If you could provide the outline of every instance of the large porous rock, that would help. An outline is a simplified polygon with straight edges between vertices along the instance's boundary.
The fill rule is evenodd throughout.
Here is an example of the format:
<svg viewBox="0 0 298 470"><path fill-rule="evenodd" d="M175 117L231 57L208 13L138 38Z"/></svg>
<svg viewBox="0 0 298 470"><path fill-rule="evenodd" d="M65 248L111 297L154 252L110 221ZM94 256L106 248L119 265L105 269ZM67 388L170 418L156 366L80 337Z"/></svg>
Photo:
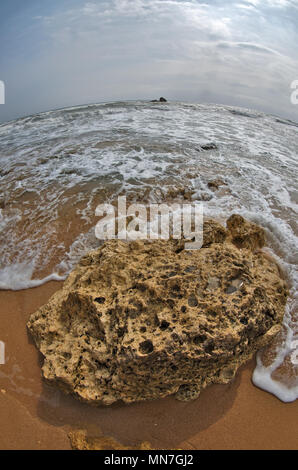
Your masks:
<svg viewBox="0 0 298 470"><path fill-rule="evenodd" d="M69 276L61 290L54 294L48 303L31 316L28 326L44 358L43 377L84 401L95 404L110 404L119 400L125 403L174 395L181 400L197 398L201 389L212 383L228 383L239 366L250 358L259 349L271 341L280 328L287 296L287 289L277 264L260 250L263 230L239 216L232 216L228 221L227 230L214 221L206 221L204 225L205 242L200 250L186 251L180 241L139 241L126 243L116 240L108 241L100 248L84 257Z"/></svg>

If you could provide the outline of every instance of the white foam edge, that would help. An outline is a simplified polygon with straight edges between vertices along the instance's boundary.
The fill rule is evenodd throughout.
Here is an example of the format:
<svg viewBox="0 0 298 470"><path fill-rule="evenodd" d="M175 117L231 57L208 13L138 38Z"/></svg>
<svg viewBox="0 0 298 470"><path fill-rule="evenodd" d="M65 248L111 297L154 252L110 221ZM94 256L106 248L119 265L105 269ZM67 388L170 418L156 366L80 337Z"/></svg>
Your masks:
<svg viewBox="0 0 298 470"><path fill-rule="evenodd" d="M0 290L9 290L16 291L30 288L37 287L50 281L62 281L66 279L66 275L60 275L55 272L41 279L32 279L32 276L34 269L33 263L29 264L22 262L24 263L15 263L4 268L0 270Z"/></svg>
<svg viewBox="0 0 298 470"><path fill-rule="evenodd" d="M293 350L292 345L292 341L294 337L294 333L289 324L291 320L290 316L289 305L287 305L285 314L283 324L286 329L286 337L283 344L279 349L276 358L270 366L266 367L263 364L261 358L262 351L258 351L256 358L257 363L252 376L252 381L254 385L276 396L277 398L286 403L295 401L298 397L298 386L288 387L284 384L272 378L272 372L278 368L283 362L286 356Z"/></svg>

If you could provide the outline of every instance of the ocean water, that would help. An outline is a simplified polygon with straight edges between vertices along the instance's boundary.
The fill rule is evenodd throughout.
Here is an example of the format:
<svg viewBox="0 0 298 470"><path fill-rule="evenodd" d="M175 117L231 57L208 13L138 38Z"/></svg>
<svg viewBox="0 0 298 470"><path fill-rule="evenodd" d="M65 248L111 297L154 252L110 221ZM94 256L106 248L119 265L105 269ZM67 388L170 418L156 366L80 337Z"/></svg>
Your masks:
<svg viewBox="0 0 298 470"><path fill-rule="evenodd" d="M99 203L115 201L119 195L126 195L130 201L159 202L166 200L171 192L184 188L192 191L192 201L204 201L204 215L213 217L224 223L232 213L238 213L265 228L268 242L268 252L276 258L285 271L290 287L290 295L285 316L283 334L275 348L274 357L265 368L260 354L253 378L255 384L273 393L284 401L294 401L298 395L298 367L293 361L298 338L297 204L298 200L297 176L298 124L256 111L232 107L183 103L150 103L141 102L121 102L75 107L38 114L0 125L0 289L18 290L34 287L51 280L63 280L84 253L100 245L94 233L96 207ZM222 178L227 184L216 191L209 189L208 182L216 178ZM292 380L278 379L279 375L274 373L284 366ZM201 146L213 142L217 149L202 151Z"/></svg>

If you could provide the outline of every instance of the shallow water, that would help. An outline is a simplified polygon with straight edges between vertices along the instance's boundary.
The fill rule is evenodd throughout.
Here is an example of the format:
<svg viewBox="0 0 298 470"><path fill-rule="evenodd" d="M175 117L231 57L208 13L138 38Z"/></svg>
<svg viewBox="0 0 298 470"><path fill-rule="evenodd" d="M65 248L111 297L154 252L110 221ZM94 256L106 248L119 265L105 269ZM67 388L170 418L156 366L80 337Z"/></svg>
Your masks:
<svg viewBox="0 0 298 470"><path fill-rule="evenodd" d="M285 320L285 333L276 348L276 354L269 368L264 369L260 363L253 376L254 383L270 391L285 401L292 401L298 396L298 382L292 380L290 387L272 379L272 373L282 365L285 358L293 357L293 340L298 339L297 316L297 285L298 281L297 256L297 202L298 198L297 177L298 124L253 111L223 106L180 103L120 102L69 108L35 115L0 125L0 243L1 249L0 274L0 288L16 290L33 287L53 279L62 280L85 252L99 244L94 234L95 208L101 202L115 202L118 195L125 194L131 201L156 202L166 200L171 191L183 188L192 190L192 201L204 200L204 214L224 221L233 213L237 212L266 228L269 249L284 267L291 289ZM228 184L214 192L207 183L216 178L222 179ZM200 146L212 142L216 143L217 149L201 151ZM297 365L292 364L292 373L297 374Z"/></svg>

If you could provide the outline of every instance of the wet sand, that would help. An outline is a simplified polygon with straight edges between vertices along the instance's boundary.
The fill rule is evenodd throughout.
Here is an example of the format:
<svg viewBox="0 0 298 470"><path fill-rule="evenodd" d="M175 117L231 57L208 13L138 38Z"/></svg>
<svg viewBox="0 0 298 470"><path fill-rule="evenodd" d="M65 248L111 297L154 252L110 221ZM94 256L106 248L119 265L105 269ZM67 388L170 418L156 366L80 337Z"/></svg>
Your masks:
<svg viewBox="0 0 298 470"><path fill-rule="evenodd" d="M0 420L1 424L0 449L71 449L67 433L75 429L87 429L90 436L104 435L113 437L125 445L136 445L142 441L149 441L154 448L167 449L175 448L186 449L298 449L298 402L284 404L273 396L253 386L251 376L255 363L254 359L239 370L233 382L228 385L214 385L203 391L199 399L190 403L179 402L171 397L166 399L129 405L116 404L108 408L102 407L95 408L81 403L70 396L65 395L57 389L44 384L41 377L41 368L42 358L27 333L26 323L31 313L44 304L55 291L63 285L57 282L52 282L40 287L17 292L7 291L0 291L0 340L6 343L6 365L0 365Z"/></svg>

